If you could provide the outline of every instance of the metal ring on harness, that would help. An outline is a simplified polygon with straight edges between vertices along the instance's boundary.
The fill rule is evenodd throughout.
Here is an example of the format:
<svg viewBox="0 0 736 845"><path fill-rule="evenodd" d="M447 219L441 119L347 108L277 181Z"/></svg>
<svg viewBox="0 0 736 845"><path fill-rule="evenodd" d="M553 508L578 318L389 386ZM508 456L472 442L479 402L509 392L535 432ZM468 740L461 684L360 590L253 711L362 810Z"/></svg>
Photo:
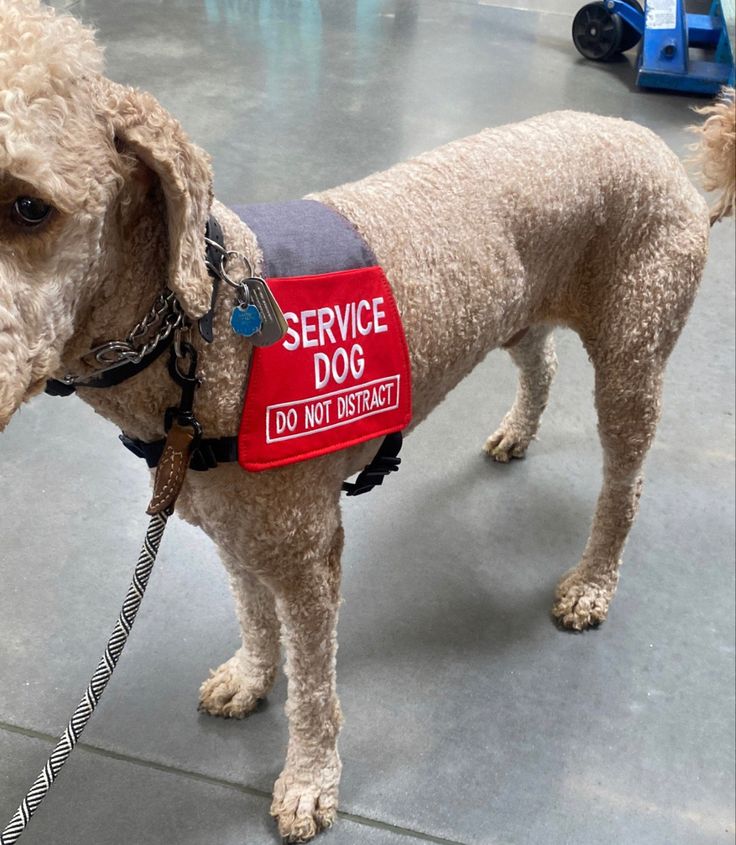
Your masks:
<svg viewBox="0 0 736 845"><path fill-rule="evenodd" d="M250 278L254 276L254 269L248 258L242 253L236 250L230 250L208 238L204 238L207 245L218 251L220 255L219 266L214 266L208 260L208 264L220 279L224 281L232 287L239 290L243 287L243 283L234 281L228 274L225 268L227 263L232 259L237 259L243 264L246 270L246 276L243 278Z"/></svg>

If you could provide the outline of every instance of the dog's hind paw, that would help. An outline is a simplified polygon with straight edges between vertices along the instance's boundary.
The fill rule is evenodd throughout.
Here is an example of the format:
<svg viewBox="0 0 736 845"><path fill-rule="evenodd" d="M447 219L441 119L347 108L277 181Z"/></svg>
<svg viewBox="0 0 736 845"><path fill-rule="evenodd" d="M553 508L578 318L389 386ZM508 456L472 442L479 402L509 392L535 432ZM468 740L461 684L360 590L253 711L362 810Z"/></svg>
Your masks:
<svg viewBox="0 0 736 845"><path fill-rule="evenodd" d="M515 426L504 421L497 431L487 439L482 450L497 462L506 463L512 458L524 458L532 436L526 434Z"/></svg>
<svg viewBox="0 0 736 845"><path fill-rule="evenodd" d="M335 763L322 769L316 774L310 769L292 769L288 764L276 782L274 788L273 800L270 812L277 822L280 836L288 843L301 843L308 842L321 831L330 828L336 819L337 811L340 764L338 758Z"/></svg>
<svg viewBox="0 0 736 845"><path fill-rule="evenodd" d="M253 712L269 692L273 684L275 673L257 674L244 671L239 654L235 656L215 670L210 672L210 677L201 685L199 693L199 710L215 716L230 718L243 718Z"/></svg>
<svg viewBox="0 0 736 845"><path fill-rule="evenodd" d="M565 628L580 631L597 626L605 620L611 600L615 592L618 578L614 576L609 580L594 580L587 578L575 568L561 580L556 589L552 614L558 624Z"/></svg>

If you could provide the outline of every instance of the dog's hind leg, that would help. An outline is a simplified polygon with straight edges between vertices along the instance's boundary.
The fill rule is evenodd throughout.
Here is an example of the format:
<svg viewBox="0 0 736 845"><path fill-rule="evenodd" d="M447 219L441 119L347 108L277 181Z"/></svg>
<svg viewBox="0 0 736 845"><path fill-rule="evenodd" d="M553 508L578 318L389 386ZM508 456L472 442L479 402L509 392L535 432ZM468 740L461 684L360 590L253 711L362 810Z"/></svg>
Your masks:
<svg viewBox="0 0 736 845"><path fill-rule="evenodd" d="M530 328L521 339L506 348L519 369L519 379L515 401L495 433L488 438L483 448L490 457L499 462L507 462L512 458L522 458L538 430L542 414L547 404L550 389L557 367L552 326L541 325Z"/></svg>
<svg viewBox="0 0 736 845"><path fill-rule="evenodd" d="M622 550L637 513L642 484L641 469L646 454L654 436L659 414L663 366L625 365L626 355L616 360L596 362L596 403L599 419L599 432L604 454L603 485L597 504L590 535L580 563L563 577L556 590L553 614L562 626L580 631L604 621L618 583Z"/></svg>
<svg viewBox="0 0 736 845"><path fill-rule="evenodd" d="M274 596L271 590L245 569L238 561L221 551L221 555L228 571L232 590L236 601L243 643L234 656L211 673L200 689L200 709L212 715L236 718L243 718L253 711L261 700L270 692L274 682L280 658L280 626L275 610Z"/></svg>
<svg viewBox="0 0 736 845"><path fill-rule="evenodd" d="M581 336L595 369L595 397L600 438L604 453L603 479L589 538L580 563L565 575L557 587L553 614L562 626L580 631L604 621L617 586L623 547L637 513L642 484L641 471L660 416L661 390L665 366L692 304L704 263L707 237L698 219L685 232L664 230L658 243L649 229L640 252L628 254L630 270L619 275L620 281L598 286L592 297L588 286L588 326L581 326Z"/></svg>

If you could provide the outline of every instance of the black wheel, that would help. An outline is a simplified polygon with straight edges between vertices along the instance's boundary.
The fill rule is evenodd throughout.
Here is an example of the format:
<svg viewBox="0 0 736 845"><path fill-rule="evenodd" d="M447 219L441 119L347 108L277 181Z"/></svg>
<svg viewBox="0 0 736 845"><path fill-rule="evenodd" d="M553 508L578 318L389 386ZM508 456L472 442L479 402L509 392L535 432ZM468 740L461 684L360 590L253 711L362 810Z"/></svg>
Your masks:
<svg viewBox="0 0 736 845"><path fill-rule="evenodd" d="M638 44L642 36L634 27L621 18L622 34L621 43L619 47L619 52L624 52L631 49ZM638 0L625 0L625 2L643 14L643 9Z"/></svg>
<svg viewBox="0 0 736 845"><path fill-rule="evenodd" d="M582 7L575 16L572 27L572 37L576 48L584 57L596 61L607 61L621 51L622 31L622 22L619 16L609 11L603 2L593 2Z"/></svg>

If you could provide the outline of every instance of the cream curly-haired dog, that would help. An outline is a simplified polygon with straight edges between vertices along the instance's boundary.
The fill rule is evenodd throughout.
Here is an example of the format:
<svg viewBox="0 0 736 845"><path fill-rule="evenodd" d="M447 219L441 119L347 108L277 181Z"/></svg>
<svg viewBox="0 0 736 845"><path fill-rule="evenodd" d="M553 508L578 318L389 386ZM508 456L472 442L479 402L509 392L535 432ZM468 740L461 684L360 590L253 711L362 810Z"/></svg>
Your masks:
<svg viewBox="0 0 736 845"><path fill-rule="evenodd" d="M484 449L497 461L522 456L536 433L556 366L551 329L560 324L578 331L596 371L595 393L605 460L603 485L583 559L558 584L553 613L563 626L579 630L603 621L616 588L622 550L636 513L642 463L657 426L664 367L695 297L707 252L709 212L675 156L651 131L621 120L563 111L464 139L378 174L315 196L349 220L372 248L390 281L408 341L413 383L414 426L491 350L516 339L509 350L521 373L516 401ZM220 220L228 247L243 252L257 269L263 260L254 235L234 213L212 199L209 159L150 95L106 80L92 33L69 16L58 16L32 0L0 1L0 430L24 401L42 391L48 378L79 369L81 356L104 339L125 337L167 285L192 320L208 311L213 285L204 263L203 230L211 209ZM377 440L260 474L229 464L187 476L178 506L181 516L204 529L219 547L236 595L243 646L201 686L201 708L214 716L245 717L271 689L285 644L290 734L286 764L275 785L272 812L288 841L305 841L334 821L341 765L336 747L341 718L335 683L336 625L340 592L340 483L367 463L378 447ZM232 436L239 428L251 344L229 330L232 296L221 292L210 346L196 337L202 382L195 409L208 437ZM135 377L105 391L78 389L81 397L132 436L149 442L163 437L163 412L179 398L161 358ZM734 113L725 100L713 108L704 133L710 185L725 191L715 217L733 208Z"/></svg>

